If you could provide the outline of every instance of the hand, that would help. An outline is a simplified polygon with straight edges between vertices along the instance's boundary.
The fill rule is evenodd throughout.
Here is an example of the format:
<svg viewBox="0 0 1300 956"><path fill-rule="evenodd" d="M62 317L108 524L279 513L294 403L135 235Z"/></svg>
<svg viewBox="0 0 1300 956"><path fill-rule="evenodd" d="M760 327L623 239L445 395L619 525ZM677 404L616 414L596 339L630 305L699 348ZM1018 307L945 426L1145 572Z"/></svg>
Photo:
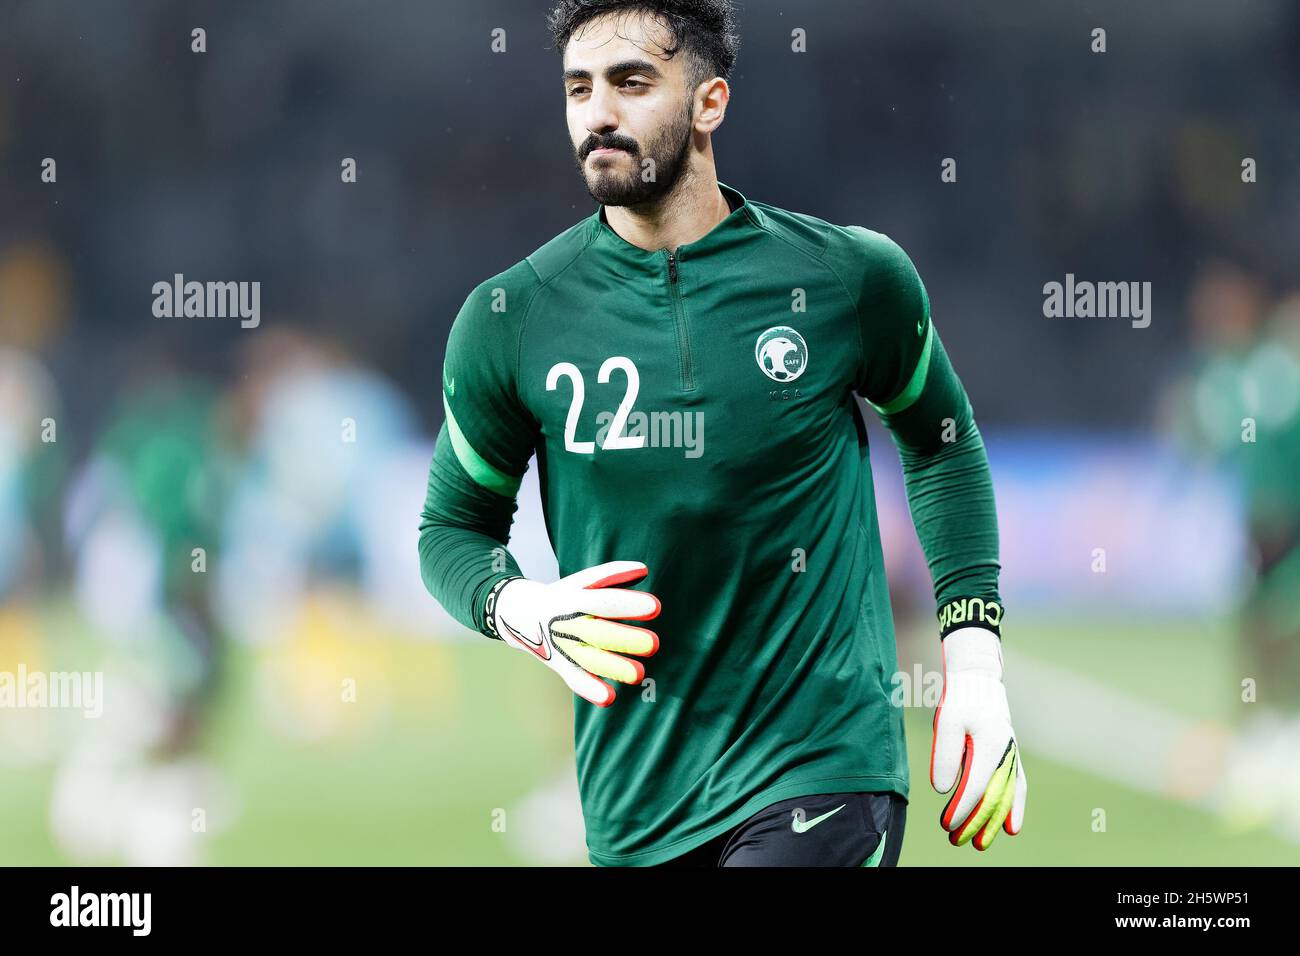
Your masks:
<svg viewBox="0 0 1300 956"><path fill-rule="evenodd" d="M644 664L621 654L650 657L659 649L658 635L645 628L615 623L608 619L648 620L658 616L661 605L655 595L614 586L644 579L649 569L640 562L612 561L580 571L549 584L518 578L505 582L489 611L491 627L507 645L529 652L559 674L574 693L599 706L609 706L615 699L615 690L599 677L634 685L644 679Z"/></svg>
<svg viewBox="0 0 1300 956"><path fill-rule="evenodd" d="M943 639L944 690L935 718L930 774L933 787L942 794L957 787L942 811L940 821L954 847L973 840L976 849L983 851L991 845L1000 827L1014 837L1022 828L1028 786L1011 723L1002 673L1000 637L985 628L969 627L956 630Z"/></svg>

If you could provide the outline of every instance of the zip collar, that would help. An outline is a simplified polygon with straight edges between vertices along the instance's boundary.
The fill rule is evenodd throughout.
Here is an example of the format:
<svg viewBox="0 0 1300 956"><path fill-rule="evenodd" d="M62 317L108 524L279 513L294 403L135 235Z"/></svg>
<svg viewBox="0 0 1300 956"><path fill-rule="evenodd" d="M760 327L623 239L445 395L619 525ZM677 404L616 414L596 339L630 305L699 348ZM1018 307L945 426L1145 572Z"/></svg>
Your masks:
<svg viewBox="0 0 1300 956"><path fill-rule="evenodd" d="M733 210L704 236L694 242L679 246L674 257L677 262L696 259L732 249L756 232L762 229L762 213L737 190L720 182L717 185ZM615 232L605 219L605 208L602 204L589 219L595 240L605 254L611 255L630 266L655 271L663 270L668 257L667 249L646 250L632 244Z"/></svg>

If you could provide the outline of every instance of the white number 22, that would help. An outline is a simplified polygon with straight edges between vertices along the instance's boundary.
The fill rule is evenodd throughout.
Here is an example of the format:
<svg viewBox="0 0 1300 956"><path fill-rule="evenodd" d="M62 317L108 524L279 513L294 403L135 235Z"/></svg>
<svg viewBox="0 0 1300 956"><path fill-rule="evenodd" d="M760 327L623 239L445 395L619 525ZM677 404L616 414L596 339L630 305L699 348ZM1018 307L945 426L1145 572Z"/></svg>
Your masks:
<svg viewBox="0 0 1300 956"><path fill-rule="evenodd" d="M598 371L598 383L607 384L613 371L618 369L623 371L627 379L627 389L616 411L603 445L603 449L629 449L645 447L646 435L632 437L622 434L639 391L639 374L634 363L626 356L613 356L605 360ZM572 362L556 363L549 371L546 382L547 392L556 390L560 377L568 377L572 386L572 397L566 420L564 436L566 451L582 454L595 454L595 441L576 441L576 431L585 397L585 385L581 371Z"/></svg>

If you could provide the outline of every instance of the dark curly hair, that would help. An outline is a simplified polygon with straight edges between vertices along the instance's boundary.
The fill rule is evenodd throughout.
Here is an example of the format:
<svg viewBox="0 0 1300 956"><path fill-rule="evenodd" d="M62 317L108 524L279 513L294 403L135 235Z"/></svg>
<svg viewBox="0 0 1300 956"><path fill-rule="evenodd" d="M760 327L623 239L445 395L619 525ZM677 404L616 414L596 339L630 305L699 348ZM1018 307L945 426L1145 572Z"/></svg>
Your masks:
<svg viewBox="0 0 1300 956"><path fill-rule="evenodd" d="M692 86L716 76L728 79L735 63L739 44L732 0L559 0L549 14L548 25L557 50L562 53L573 34L595 18L609 14L634 13L648 14L668 27L676 41L665 53L669 58L684 50L690 65Z"/></svg>

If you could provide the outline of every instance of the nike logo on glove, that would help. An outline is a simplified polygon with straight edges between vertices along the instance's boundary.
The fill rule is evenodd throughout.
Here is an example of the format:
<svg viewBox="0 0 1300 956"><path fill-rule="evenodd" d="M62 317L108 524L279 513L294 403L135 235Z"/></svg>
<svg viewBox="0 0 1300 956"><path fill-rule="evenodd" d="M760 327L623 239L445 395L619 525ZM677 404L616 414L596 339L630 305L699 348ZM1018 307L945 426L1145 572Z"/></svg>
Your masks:
<svg viewBox="0 0 1300 956"><path fill-rule="evenodd" d="M501 625L520 645L524 649L536 655L541 660L545 661L550 659L550 649L548 643L543 638L536 641L528 639L523 633L502 619Z"/></svg>

